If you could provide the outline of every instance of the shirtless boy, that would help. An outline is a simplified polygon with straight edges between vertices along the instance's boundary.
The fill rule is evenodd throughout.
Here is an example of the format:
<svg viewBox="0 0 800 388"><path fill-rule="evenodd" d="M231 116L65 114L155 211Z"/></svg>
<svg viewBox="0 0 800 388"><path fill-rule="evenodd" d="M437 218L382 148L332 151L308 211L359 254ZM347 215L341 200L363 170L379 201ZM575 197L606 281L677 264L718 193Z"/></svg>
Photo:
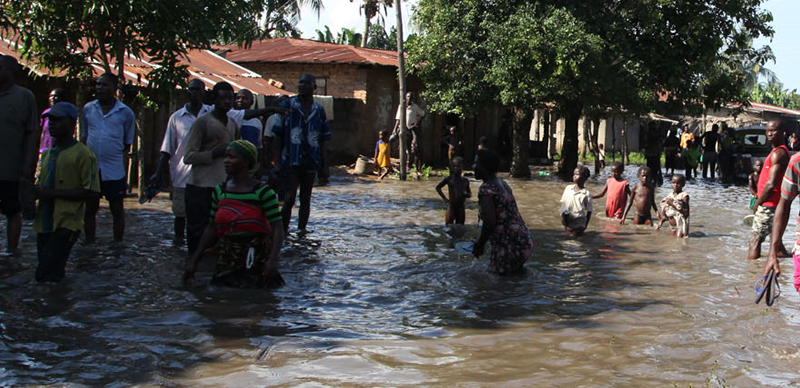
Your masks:
<svg viewBox="0 0 800 388"><path fill-rule="evenodd" d="M631 197L627 208L619 224L624 224L627 215L631 208L635 202L636 208L636 213L632 222L636 225L653 225L650 211L651 207L658 214L658 209L656 206L654 194L655 188L649 183L651 180L651 169L645 166L640 168L638 176L641 182L633 188Z"/></svg>
<svg viewBox="0 0 800 388"><path fill-rule="evenodd" d="M446 177L436 186L436 190L448 206L446 211L445 218L446 226L454 223L463 225L465 222L465 207L466 199L471 197L471 192L469 186L469 181L461 175L463 170L464 159L461 157L454 157L451 162L450 176ZM447 184L448 190L449 198L444 195L442 188Z"/></svg>

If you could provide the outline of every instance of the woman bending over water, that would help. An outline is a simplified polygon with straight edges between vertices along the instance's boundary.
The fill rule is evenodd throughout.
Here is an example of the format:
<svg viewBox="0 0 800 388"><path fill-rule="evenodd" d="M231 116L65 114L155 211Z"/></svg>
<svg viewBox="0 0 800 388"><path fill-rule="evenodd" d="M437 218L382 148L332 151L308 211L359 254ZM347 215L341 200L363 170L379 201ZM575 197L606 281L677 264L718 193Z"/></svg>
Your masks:
<svg viewBox="0 0 800 388"><path fill-rule="evenodd" d="M477 257L482 255L487 241L492 241L489 271L502 275L521 271L525 262L532 251L533 243L530 233L518 210L511 188L501 179L496 176L500 161L499 156L490 150L480 150L477 154L474 169L476 178L483 181L478 194L480 213L483 224L480 236L473 248L473 254Z"/></svg>
<svg viewBox="0 0 800 388"><path fill-rule="evenodd" d="M258 153L254 145L246 140L237 140L228 145L224 158L225 169L231 179L216 187L212 196L211 220L200 241L199 246L193 255L183 277L184 284L191 283L204 250L210 247L219 239L219 252L211 283L243 288L256 288L278 286L285 284L277 269L279 254L283 241L284 231L276 194L267 184L253 179L249 171L254 167Z"/></svg>

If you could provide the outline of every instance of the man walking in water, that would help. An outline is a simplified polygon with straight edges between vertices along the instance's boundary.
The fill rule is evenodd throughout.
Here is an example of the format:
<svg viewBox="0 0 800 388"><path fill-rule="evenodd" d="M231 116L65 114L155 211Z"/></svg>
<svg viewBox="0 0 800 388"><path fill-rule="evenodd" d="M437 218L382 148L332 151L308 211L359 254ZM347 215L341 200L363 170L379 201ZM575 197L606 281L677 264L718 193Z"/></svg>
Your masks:
<svg viewBox="0 0 800 388"><path fill-rule="evenodd" d="M214 109L209 113L201 116L193 122L187 139L183 163L191 166L191 170L186 183L185 196L185 206L187 226L187 244L190 257L197 247L208 222L211 209L212 194L214 187L225 181L226 177L223 161L223 157L230 141L240 138L237 124L228 117L228 111L232 108L234 101L234 92L232 86L226 82L219 82L213 86L214 100Z"/></svg>
<svg viewBox="0 0 800 388"><path fill-rule="evenodd" d="M117 75L105 73L96 80L96 99L84 105L80 122L80 138L92 151L96 156L99 169L101 190L102 195L107 199L113 218L113 233L115 242L122 241L125 227L123 202L126 194L126 182L125 157L129 152L134 139L135 117L132 110L116 98L118 83ZM86 243L95 242L96 219L100 198L86 200L85 231Z"/></svg>
<svg viewBox="0 0 800 388"><path fill-rule="evenodd" d="M0 111L0 122L2 122L2 141L0 141L0 211L6 218L7 246L3 255L15 254L20 239L22 223L21 205L19 196L20 180L32 181L38 155L37 149L38 137L38 113L34 95L30 90L16 85L14 76L19 67L15 58L3 54L0 58L0 105L4 107Z"/></svg>
<svg viewBox="0 0 800 388"><path fill-rule="evenodd" d="M310 214L310 204L313 185L316 175L320 170L325 168L324 164L327 159L325 146L326 142L331 139L331 134L324 108L313 101L313 93L316 88L316 82L314 76L307 74L300 77L298 88L298 95L285 100L279 106L291 110L284 117L280 125L276 125L273 130L278 142L278 149L283 150L280 158L276 157L276 163L280 162L280 169L285 175L284 185L285 191L284 204L282 209L283 227L288 230L292 208L295 202L298 186L300 190L300 207L298 217L298 227L302 234L307 232L307 224Z"/></svg>
<svg viewBox="0 0 800 388"><path fill-rule="evenodd" d="M757 186L757 199L753 207L754 218L752 226L752 235L749 242L748 260L753 260L760 257L762 243L768 234L772 233L775 209L781 197L781 181L787 168L789 159L788 150L784 143L784 130L782 122L773 120L769 122L766 128L766 137L772 146L772 150L765 160L764 164L760 173ZM781 236L773 233L770 238L772 243L777 249L777 254L783 256L789 256L781 241Z"/></svg>
<svg viewBox="0 0 800 388"><path fill-rule="evenodd" d="M212 111L212 106L202 104L205 91L205 85L200 79L192 79L188 84L187 89L188 101L184 107L173 113L168 122L161 148L161 157L155 173L151 178L151 182L159 183L163 181L164 172L168 169L172 180L172 210L175 217L174 222L174 245L183 245L186 226L186 197L185 190L187 181L191 172L191 166L184 163L183 158L186 151L186 140L194 123L200 116Z"/></svg>
<svg viewBox="0 0 800 388"><path fill-rule="evenodd" d="M710 168L710 177L713 181L715 179L715 175L717 156L717 143L719 138L718 131L718 124L713 124L711 130L704 133L699 139L702 143L703 147L702 162L702 173L703 179L706 179Z"/></svg>

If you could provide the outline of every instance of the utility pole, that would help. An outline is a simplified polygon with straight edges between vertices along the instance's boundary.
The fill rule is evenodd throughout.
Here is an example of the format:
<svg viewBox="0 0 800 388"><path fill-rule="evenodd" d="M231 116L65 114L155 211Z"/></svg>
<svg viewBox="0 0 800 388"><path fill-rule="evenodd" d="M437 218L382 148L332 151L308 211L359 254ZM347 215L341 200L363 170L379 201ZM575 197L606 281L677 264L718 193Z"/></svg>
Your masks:
<svg viewBox="0 0 800 388"><path fill-rule="evenodd" d="M399 109L401 113L400 116L399 140L400 158L400 180L406 180L407 176L406 165L407 161L406 146L406 107L405 97L406 93L404 53L403 44L403 28L401 0L394 0L397 20L397 34L398 66L399 88L400 104Z"/></svg>

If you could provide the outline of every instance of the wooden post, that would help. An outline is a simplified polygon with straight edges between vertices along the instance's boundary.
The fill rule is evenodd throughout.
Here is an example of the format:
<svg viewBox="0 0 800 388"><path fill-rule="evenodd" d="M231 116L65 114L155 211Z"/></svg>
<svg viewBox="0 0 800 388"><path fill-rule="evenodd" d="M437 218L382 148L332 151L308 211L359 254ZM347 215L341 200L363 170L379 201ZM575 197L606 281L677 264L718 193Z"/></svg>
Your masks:
<svg viewBox="0 0 800 388"><path fill-rule="evenodd" d="M406 104L405 99L406 91L405 68L403 42L403 28L401 0L394 0L396 13L397 26L398 72L400 104L400 129L399 127L400 136L399 146L400 152L400 180L406 180L406 167L407 159L405 138L406 140Z"/></svg>

